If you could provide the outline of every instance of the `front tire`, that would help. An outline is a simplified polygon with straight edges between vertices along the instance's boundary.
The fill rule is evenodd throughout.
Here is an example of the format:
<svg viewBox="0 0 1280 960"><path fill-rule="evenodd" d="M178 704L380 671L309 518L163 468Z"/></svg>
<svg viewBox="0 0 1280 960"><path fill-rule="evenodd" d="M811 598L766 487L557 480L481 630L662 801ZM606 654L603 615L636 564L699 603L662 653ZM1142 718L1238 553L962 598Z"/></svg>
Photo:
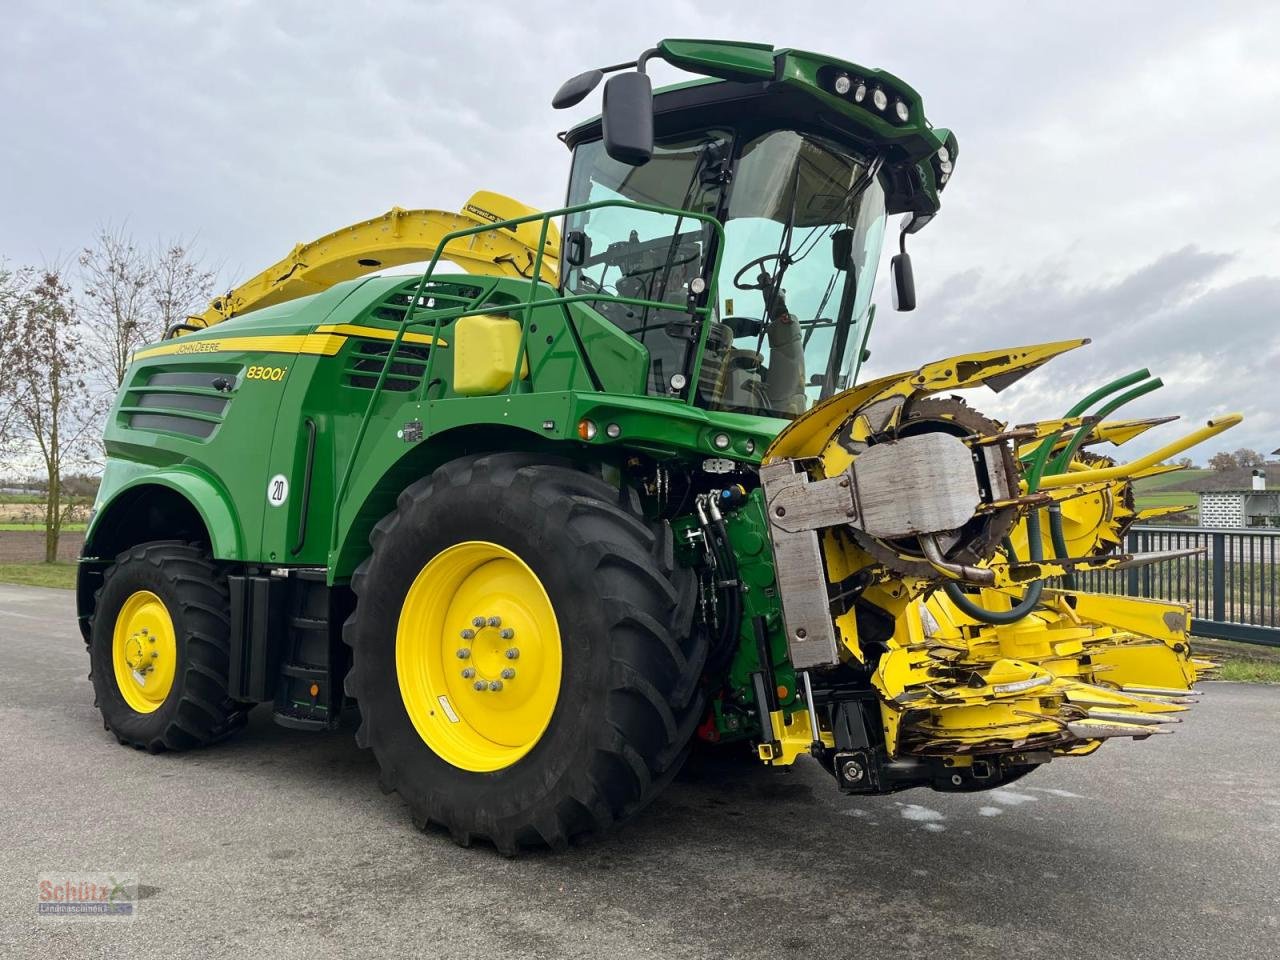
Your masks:
<svg viewBox="0 0 1280 960"><path fill-rule="evenodd" d="M416 825L439 824L464 846L483 837L508 856L527 846L560 849L580 838L601 833L638 812L680 769L705 704L698 682L707 651L705 638L691 629L695 588L692 573L675 566L669 526L645 520L634 497L564 463L508 452L453 461L402 492L396 511L378 524L371 538L374 551L352 578L358 604L344 631L354 655L346 691L359 701L362 723L356 739L378 759L384 786L403 795Z"/></svg>
<svg viewBox="0 0 1280 960"><path fill-rule="evenodd" d="M179 542L155 542L138 545L122 555L105 571L103 584L96 596L89 643L90 677L105 726L122 743L153 752L194 748L214 742L243 726L247 711L228 697L227 684L230 642L230 607L227 581L208 555L195 546Z"/></svg>

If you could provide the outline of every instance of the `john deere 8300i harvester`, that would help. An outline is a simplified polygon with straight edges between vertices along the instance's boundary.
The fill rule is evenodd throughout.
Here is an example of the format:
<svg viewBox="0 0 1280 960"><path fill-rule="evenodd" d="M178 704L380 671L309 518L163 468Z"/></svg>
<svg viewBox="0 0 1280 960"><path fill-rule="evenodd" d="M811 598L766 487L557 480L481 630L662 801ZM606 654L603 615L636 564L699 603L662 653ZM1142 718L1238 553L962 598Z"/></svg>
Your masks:
<svg viewBox="0 0 1280 960"><path fill-rule="evenodd" d="M461 843L485 837L505 852L597 834L640 810L675 774L695 738L732 745L775 767L808 755L850 793L981 790L1005 784L1056 758L1088 755L1109 737L1143 738L1173 729L1203 666L1188 649L1188 610L1175 604L1088 594L1075 587L1081 572L1158 561L1113 552L1136 515L1129 482L1240 418L1226 417L1122 466L1091 449L1126 442L1159 422L1110 419L1121 404L1160 385L1143 370L1101 388L1054 421L1009 425L985 416L955 394L977 387L999 390L1085 340L1067 340L952 357L866 383L857 378L873 317L873 282L889 215L904 215L891 286L899 310L915 306L906 238L933 220L958 156L956 136L927 122L919 93L891 74L813 53L740 43L667 39L632 62L582 74L562 86L555 107L578 104L605 78L602 114L562 135L573 157L566 208L541 214L495 194L477 193L459 214L399 209L307 244L137 353L106 427L107 466L79 571L79 614L105 725L123 743L151 750L195 748L228 735L261 702L286 726L327 731L346 713L419 824L442 824ZM656 58L702 77L654 94L644 69ZM427 260L421 276L369 275Z"/></svg>

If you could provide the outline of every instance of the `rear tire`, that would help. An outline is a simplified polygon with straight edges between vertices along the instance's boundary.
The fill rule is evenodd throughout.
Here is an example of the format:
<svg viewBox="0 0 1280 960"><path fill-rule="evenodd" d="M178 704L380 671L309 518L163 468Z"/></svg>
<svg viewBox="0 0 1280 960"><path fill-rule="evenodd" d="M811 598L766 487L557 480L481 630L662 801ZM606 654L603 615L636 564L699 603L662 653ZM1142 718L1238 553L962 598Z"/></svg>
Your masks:
<svg viewBox="0 0 1280 960"><path fill-rule="evenodd" d="M362 721L356 740L379 760L384 788L398 791L408 804L416 826L444 826L461 845L485 838L508 856L527 846L560 849L582 838L602 833L641 810L677 773L705 707L699 679L707 653L706 637L691 629L696 588L692 573L675 565L669 525L645 520L633 492L620 491L564 462L513 452L452 461L401 493L396 511L380 522L371 536L373 552L352 578L358 604L343 633L354 654L346 691L358 700ZM445 692L465 723L468 693L433 688L425 698L404 694L397 654L398 632L418 651L418 634L404 634L424 567L460 544L491 545L529 569L553 609L559 637L558 686L549 720L513 760L498 752L489 767L468 770L441 756L466 764L467 753L454 753L437 738L434 750L414 722L445 725L443 718L423 719L436 693ZM475 660L453 659L460 626L451 620L434 654L439 670L462 671ZM476 692L477 699L507 696L526 674L520 672L503 693ZM517 645L525 626L514 624Z"/></svg>
<svg viewBox="0 0 1280 960"><path fill-rule="evenodd" d="M103 584L96 596L89 643L90 677L105 726L121 743L154 752L188 749L214 743L243 726L248 710L230 699L227 692L230 639L230 604L226 579L204 551L182 542L143 543L118 556L105 572Z"/></svg>

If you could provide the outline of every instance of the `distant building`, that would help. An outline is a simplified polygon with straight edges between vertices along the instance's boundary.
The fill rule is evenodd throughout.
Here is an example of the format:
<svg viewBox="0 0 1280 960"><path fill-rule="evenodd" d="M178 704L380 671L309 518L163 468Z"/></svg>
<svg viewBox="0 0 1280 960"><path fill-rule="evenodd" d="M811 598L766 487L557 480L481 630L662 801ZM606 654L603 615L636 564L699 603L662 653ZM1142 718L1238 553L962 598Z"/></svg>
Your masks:
<svg viewBox="0 0 1280 960"><path fill-rule="evenodd" d="M1251 488L1238 489L1207 490L1199 493L1199 522L1203 527L1240 528L1280 527L1280 490L1267 490L1265 472L1254 469Z"/></svg>

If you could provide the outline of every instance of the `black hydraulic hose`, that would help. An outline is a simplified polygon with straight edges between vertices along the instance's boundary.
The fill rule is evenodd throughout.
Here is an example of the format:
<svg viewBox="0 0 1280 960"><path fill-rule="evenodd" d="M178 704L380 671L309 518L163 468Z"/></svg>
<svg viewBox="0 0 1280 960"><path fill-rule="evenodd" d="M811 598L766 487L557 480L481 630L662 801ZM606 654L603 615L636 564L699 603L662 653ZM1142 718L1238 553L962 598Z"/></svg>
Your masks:
<svg viewBox="0 0 1280 960"><path fill-rule="evenodd" d="M1083 423L1052 465L1053 473L1069 472L1071 460L1075 453L1094 432L1106 416L1135 399L1160 388L1163 384L1161 378L1153 378L1116 397L1103 406L1093 417L1093 423ZM1068 557L1063 526L1061 507L1056 503L1049 508L1050 531L1052 544L1057 558ZM1064 587L1074 591L1076 583L1074 575L1069 573L1062 578ZM1126 379L1130 383L1135 374Z"/></svg>
<svg viewBox="0 0 1280 960"><path fill-rule="evenodd" d="M717 674L725 670L730 664L736 651L742 623L743 609L738 569L722 518L711 522L707 528L710 543L717 565L725 574L729 584L723 591L724 599L724 618L719 636L707 665L707 673Z"/></svg>
<svg viewBox="0 0 1280 960"><path fill-rule="evenodd" d="M1056 503L1048 508L1051 539L1056 557L1060 559L1068 557L1067 547L1064 533L1061 506ZM1069 572L1062 577L1063 586L1070 591L1075 589L1075 575Z"/></svg>
<svg viewBox="0 0 1280 960"><path fill-rule="evenodd" d="M963 613L978 621L995 625L1006 625L1018 622L1031 612L1039 603L1044 587L1044 580L1036 580L1027 589L1022 599L1008 611L993 611L973 602L953 580L944 585L944 593ZM1043 561L1039 510L1034 510L1028 515L1026 524L1031 562ZM1011 553L1009 559L1013 562L1017 558Z"/></svg>

